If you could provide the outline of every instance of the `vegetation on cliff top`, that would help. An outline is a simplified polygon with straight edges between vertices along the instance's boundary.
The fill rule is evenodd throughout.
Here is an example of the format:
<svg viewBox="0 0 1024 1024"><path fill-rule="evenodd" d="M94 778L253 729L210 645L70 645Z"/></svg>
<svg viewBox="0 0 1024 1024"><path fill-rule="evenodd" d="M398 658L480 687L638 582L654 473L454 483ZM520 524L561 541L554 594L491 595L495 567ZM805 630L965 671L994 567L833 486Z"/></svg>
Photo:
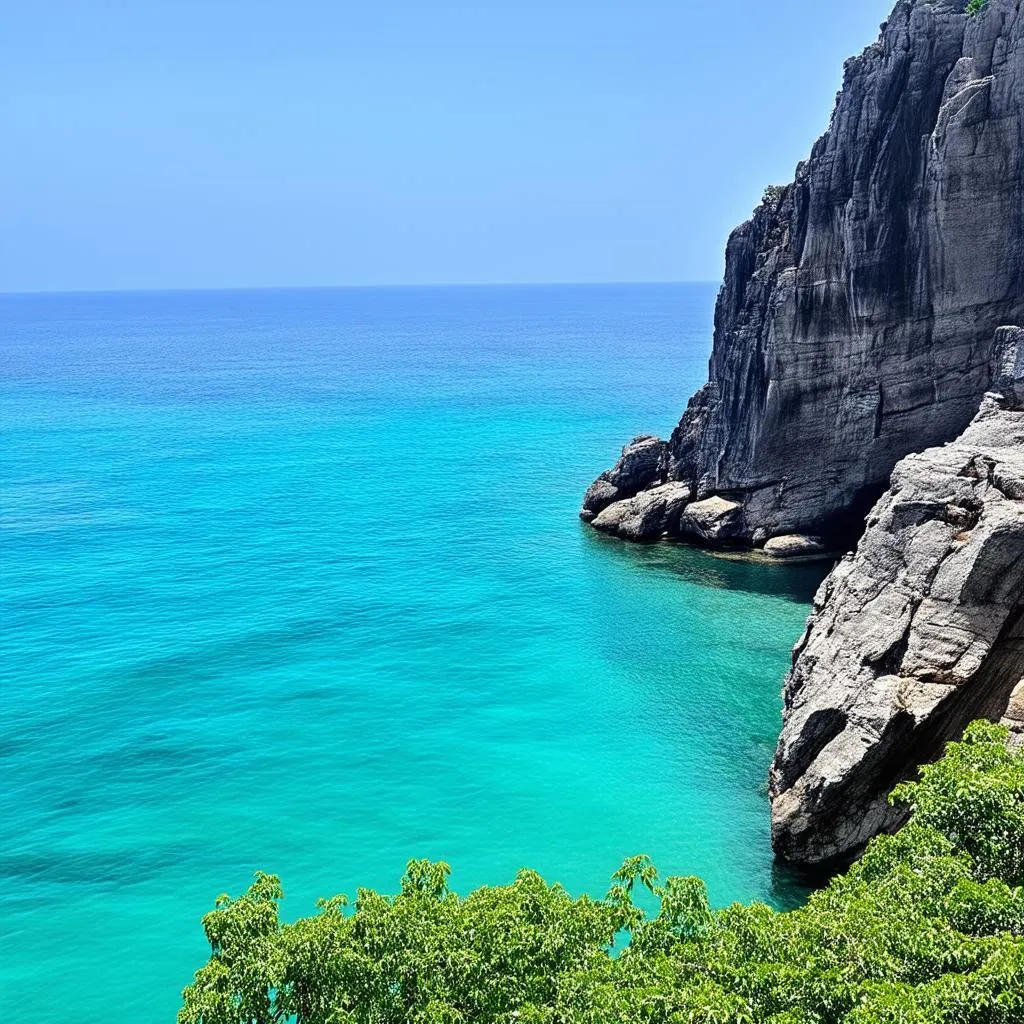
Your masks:
<svg viewBox="0 0 1024 1024"><path fill-rule="evenodd" d="M690 877L660 880L646 857L626 861L604 899L577 898L526 870L508 887L483 888L462 898L448 890L448 865L411 861L396 897L361 889L350 914L344 896L321 902L319 914L288 925L279 922L280 883L265 874L238 900L222 896L203 922L213 953L185 993L178 1024L498 1024L768 1024L1010 1024L1024 1019L1024 756L1007 751L1005 730L978 722L915 782L899 786L893 797L909 805L913 818L898 834L875 839L859 862L794 912L777 912L761 904L711 911L702 881ZM643 887L652 892L658 911L646 914L633 899Z"/></svg>

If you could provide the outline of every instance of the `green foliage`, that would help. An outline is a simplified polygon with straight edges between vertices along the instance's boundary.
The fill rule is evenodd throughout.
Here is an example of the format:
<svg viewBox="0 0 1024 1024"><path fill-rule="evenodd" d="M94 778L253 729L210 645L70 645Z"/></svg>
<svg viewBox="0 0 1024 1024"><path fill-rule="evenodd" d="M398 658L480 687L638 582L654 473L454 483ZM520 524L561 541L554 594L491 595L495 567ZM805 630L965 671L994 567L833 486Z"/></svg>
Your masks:
<svg viewBox="0 0 1024 1024"><path fill-rule="evenodd" d="M980 12L982 10L987 6L988 0L970 0L965 11L972 14Z"/></svg>
<svg viewBox="0 0 1024 1024"><path fill-rule="evenodd" d="M950 745L941 760L922 769L920 782L897 787L892 798L905 803L913 810L915 823L938 831L971 856L981 879L999 878L1013 885L1024 885L1024 758L1009 756L1005 749L1005 730L985 722L976 722L967 728L963 743Z"/></svg>
<svg viewBox="0 0 1024 1024"><path fill-rule="evenodd" d="M896 835L877 838L858 862L797 910L781 914L760 903L712 911L703 882L690 877L660 880L648 857L630 858L616 873L604 899L577 898L526 870L509 886L480 889L463 898L450 891L448 865L411 861L395 897L360 889L352 911L343 896L320 902L318 914L287 925L278 919L281 886L274 877L260 874L248 892L234 900L222 896L203 922L212 956L185 991L178 1024L621 1024L1009 1024L1024 1021L1024 757L1007 751L1005 730L978 723L916 782L899 786L893 796L913 809L912 821ZM633 899L644 889L657 910L647 914Z"/></svg>

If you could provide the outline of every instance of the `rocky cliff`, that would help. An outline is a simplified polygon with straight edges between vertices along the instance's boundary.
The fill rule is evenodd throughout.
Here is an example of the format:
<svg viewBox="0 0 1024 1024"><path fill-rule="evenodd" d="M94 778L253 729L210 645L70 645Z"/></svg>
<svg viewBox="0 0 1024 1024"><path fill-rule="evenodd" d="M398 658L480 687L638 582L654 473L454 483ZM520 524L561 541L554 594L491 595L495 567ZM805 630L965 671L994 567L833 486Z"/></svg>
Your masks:
<svg viewBox="0 0 1024 1024"><path fill-rule="evenodd" d="M669 441L638 437L587 492L581 516L596 527L639 541L673 534L709 544L763 544L775 537L807 533L843 542L856 536L897 461L909 453L955 438L969 422L989 384L992 336L1001 324L1024 322L1024 18L1020 0L991 0L981 14L964 14L966 0L899 0L877 43L849 62L830 126L788 186L769 189L752 219L734 232L728 243L725 278L717 303L709 381L694 397Z"/></svg>
<svg viewBox="0 0 1024 1024"><path fill-rule="evenodd" d="M773 844L783 858L807 864L825 864L855 855L872 835L899 825L902 813L888 805L887 794L921 762L932 759L976 717L1001 718L1024 740L1024 330L1008 328L997 331L992 374L993 388L970 425L955 442L907 457L894 468L889 489L870 515L867 529L855 553L846 557L823 583L785 686L784 726L771 773Z"/></svg>

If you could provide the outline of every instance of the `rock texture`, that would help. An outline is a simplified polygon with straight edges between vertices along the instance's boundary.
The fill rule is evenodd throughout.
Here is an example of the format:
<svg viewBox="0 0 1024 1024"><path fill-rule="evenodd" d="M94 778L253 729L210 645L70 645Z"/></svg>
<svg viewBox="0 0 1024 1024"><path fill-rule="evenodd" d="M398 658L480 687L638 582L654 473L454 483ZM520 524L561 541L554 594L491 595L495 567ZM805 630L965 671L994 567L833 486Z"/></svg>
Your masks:
<svg viewBox="0 0 1024 1024"><path fill-rule="evenodd" d="M765 555L777 559L804 558L822 555L827 552L827 546L822 538L799 535L784 535L773 538L766 543L763 550Z"/></svg>
<svg viewBox="0 0 1024 1024"><path fill-rule="evenodd" d="M679 532L682 536L700 541L713 546L723 546L741 540L745 533L742 505L716 496L700 501L694 502L686 507L679 520Z"/></svg>
<svg viewBox="0 0 1024 1024"><path fill-rule="evenodd" d="M823 583L785 686L784 726L771 773L773 845L787 860L820 866L855 855L873 835L899 825L902 813L888 806L887 795L895 783L932 758L974 718L1004 719L1024 739L1024 329L998 331L992 357L1000 393L986 395L974 420L954 443L905 458L893 471L890 488L870 515L866 532L855 553L846 557Z"/></svg>
<svg viewBox="0 0 1024 1024"><path fill-rule="evenodd" d="M620 459L613 468L601 474L586 493L580 515L587 521L591 521L608 506L635 496L641 490L655 486L665 481L666 445L659 439L645 434L633 439L622 451Z"/></svg>
<svg viewBox="0 0 1024 1024"><path fill-rule="evenodd" d="M763 543L774 537L804 533L844 541L855 536L897 461L909 453L956 438L968 423L991 384L992 333L1000 324L1024 322L1024 16L1020 0L991 0L981 14L965 15L966 0L898 0L879 40L848 65L829 129L788 186L769 189L752 219L734 232L728 243L725 278L718 300L709 381L694 397L668 442L649 438L590 488L581 514L589 521L611 504L669 480L687 485L696 503L717 497L741 506L739 538L731 528L707 539Z"/></svg>
<svg viewBox="0 0 1024 1024"><path fill-rule="evenodd" d="M1016 688L1011 696L1007 710L1001 722L1009 728L1011 732L1010 746L1015 747L1024 747L1024 680Z"/></svg>
<svg viewBox="0 0 1024 1024"><path fill-rule="evenodd" d="M607 507L594 518L593 525L596 529L636 541L657 540L670 533L678 533L678 521L691 496L688 486L677 483L668 483L642 492L630 499L618 501Z"/></svg>

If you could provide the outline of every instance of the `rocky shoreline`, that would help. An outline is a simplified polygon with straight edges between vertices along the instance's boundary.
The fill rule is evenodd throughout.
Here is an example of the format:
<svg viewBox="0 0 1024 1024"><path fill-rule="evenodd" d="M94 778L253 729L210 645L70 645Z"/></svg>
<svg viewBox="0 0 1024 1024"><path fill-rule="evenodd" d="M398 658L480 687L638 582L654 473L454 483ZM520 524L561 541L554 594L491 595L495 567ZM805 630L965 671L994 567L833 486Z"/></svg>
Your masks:
<svg viewBox="0 0 1024 1024"><path fill-rule="evenodd" d="M850 858L870 836L900 823L884 798L893 784L930 759L974 717L1005 718L1024 736L1024 332L1004 325L1024 323L1024 15L1020 0L993 0L979 13L967 13L965 0L898 0L877 42L847 64L831 124L789 185L768 189L754 216L729 238L707 383L692 399L670 439L638 435L586 492L580 514L593 528L635 543L674 538L720 550L757 550L767 558L801 558L858 545L823 584L787 681L785 723L772 771L773 844L787 861L819 866Z"/></svg>
<svg viewBox="0 0 1024 1024"><path fill-rule="evenodd" d="M787 860L821 866L853 859L873 835L901 825L906 811L889 806L887 795L896 782L912 777L918 764L934 759L975 718L1003 719L1024 742L1024 330L1007 328L998 332L993 386L972 423L955 442L907 457L894 468L890 488L871 514L862 540L822 584L785 685L784 725L771 771L772 831L774 849Z"/></svg>
<svg viewBox="0 0 1024 1024"><path fill-rule="evenodd" d="M865 515L884 491L893 466L904 456L953 439L968 425L988 387L994 330L1024 321L1024 19L1019 0L992 0L981 14L966 15L964 0L899 0L877 43L849 62L830 127L787 186L769 189L752 219L735 230L727 245L725 281L718 297L708 383L694 396L671 438L637 437L587 491L580 515L596 527L631 540L649 541L666 534L713 545L763 545L778 537L811 536L847 549L860 536Z"/></svg>

